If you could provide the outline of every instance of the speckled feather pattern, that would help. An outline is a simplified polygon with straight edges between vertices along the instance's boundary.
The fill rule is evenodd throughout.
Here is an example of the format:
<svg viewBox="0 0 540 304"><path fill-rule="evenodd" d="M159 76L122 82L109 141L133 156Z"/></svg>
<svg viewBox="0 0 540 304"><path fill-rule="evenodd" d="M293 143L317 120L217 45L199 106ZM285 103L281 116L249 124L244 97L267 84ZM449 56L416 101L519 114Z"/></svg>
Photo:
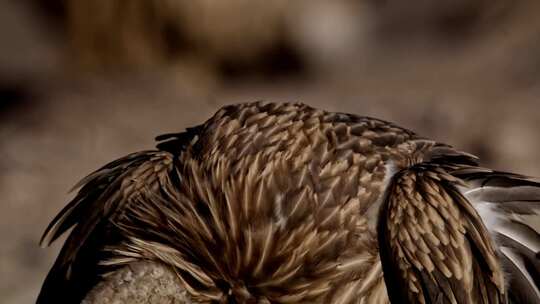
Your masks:
<svg viewBox="0 0 540 304"><path fill-rule="evenodd" d="M474 208L452 185L463 183L445 171L433 166L418 166L413 170L408 170L395 177L395 182L391 190L387 212L383 216L386 222L385 232L390 244L390 257L397 266L396 271L409 286L394 287L405 289L405 293L411 302L428 303L505 303L504 277L488 232L481 222Z"/></svg>
<svg viewBox="0 0 540 304"><path fill-rule="evenodd" d="M159 204L160 210L140 210L140 205L149 208L147 204L132 205L126 218L130 220L153 215L156 222L168 214L176 215L174 221L180 225L158 225L153 233L171 235L168 246L175 249L170 254L180 256L189 269L196 268L199 273L185 282L193 280L206 287L204 291L192 290L201 301L225 299L228 291L216 285L216 281L228 282L233 297L246 301L251 298L260 302L295 303L301 302L348 303L354 300L372 302L385 296L385 292L374 232L368 228L368 222L374 220L365 215L382 193L386 162L398 145L413 137L412 133L378 120L325 112L302 105L254 104L226 108L220 111L202 127L200 133L179 156L181 187L178 192L183 197L170 200L178 203L165 212ZM152 256L145 244L139 240L131 244L130 251L141 256ZM194 256L189 248L200 248ZM128 234L131 222L125 225ZM173 244L182 244L183 249Z"/></svg>
<svg viewBox="0 0 540 304"><path fill-rule="evenodd" d="M146 260L170 267L193 303L387 303L398 296L411 303L505 303L504 278L490 234L473 206L457 188L469 186L462 180L490 172L476 169L476 158L446 145L422 138L407 130L381 120L348 114L328 112L300 104L258 102L224 107L205 123L181 133L159 136L158 150L138 152L108 164L82 181L78 195L56 218L46 232L45 241L51 241L76 224L45 283L37 303L50 303L59 297L60 286L85 282L71 298L80 301L99 279L119 267ZM95 276L95 281L84 281L85 276Z"/></svg>

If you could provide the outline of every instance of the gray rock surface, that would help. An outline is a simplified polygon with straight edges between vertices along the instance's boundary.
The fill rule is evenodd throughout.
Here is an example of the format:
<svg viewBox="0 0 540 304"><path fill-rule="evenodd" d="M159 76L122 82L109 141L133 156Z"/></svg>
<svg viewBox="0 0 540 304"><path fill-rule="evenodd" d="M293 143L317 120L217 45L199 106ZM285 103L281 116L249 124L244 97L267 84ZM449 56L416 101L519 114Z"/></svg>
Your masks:
<svg viewBox="0 0 540 304"><path fill-rule="evenodd" d="M145 262L139 262L127 266L107 275L95 288L91 290L81 304L121 304L125 303L138 304L148 303L157 304L189 304L193 303L175 273L168 268L160 264Z"/></svg>

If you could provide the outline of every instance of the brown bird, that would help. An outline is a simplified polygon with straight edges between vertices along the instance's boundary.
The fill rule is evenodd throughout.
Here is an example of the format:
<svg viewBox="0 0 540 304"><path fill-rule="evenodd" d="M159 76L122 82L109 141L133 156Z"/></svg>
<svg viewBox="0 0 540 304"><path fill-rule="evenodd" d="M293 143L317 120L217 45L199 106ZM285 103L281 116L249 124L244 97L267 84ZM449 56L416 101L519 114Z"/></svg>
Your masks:
<svg viewBox="0 0 540 304"><path fill-rule="evenodd" d="M181 133L158 136L157 150L137 152L110 163L81 180L79 193L56 217L46 230L41 243L48 244L73 227L41 290L37 303L243 303L540 303L540 236L537 230L540 222L540 181L517 174L498 172L478 166L476 157L441 143L420 137L411 131L378 119L342 113L331 113L301 104L257 103L225 106L205 123Z"/></svg>

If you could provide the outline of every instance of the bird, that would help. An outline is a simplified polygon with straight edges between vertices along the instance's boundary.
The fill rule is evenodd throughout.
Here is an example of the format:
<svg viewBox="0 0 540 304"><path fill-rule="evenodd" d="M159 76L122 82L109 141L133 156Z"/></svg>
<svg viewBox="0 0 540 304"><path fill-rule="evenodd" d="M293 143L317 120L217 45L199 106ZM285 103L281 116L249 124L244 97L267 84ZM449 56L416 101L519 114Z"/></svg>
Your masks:
<svg viewBox="0 0 540 304"><path fill-rule="evenodd" d="M477 157L384 120L352 114L325 111L302 104L258 101L224 106L205 122L181 132L159 135L155 149L133 153L109 163L87 176L75 186L78 191L74 198L50 223L40 241L45 246L71 230L39 293L37 303L411 303L540 303L540 236L537 229L540 218L540 179L481 167Z"/></svg>

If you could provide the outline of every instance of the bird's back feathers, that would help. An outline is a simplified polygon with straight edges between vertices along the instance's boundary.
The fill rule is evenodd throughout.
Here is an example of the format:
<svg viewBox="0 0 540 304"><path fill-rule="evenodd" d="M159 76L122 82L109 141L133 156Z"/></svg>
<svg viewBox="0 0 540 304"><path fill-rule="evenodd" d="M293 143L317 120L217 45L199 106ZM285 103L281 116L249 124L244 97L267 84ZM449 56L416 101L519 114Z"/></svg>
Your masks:
<svg viewBox="0 0 540 304"><path fill-rule="evenodd" d="M47 228L43 242L48 243L75 225L43 286L38 303L58 303L60 298L77 304L104 274L143 259L163 265L174 271L193 303L221 302L228 303L389 303L383 273L388 278L388 259L379 260L379 245L382 253L389 248L378 243L376 228L381 207L386 210L401 206L433 203L426 195L418 197L414 191L404 195L409 180L416 179L426 194L435 191L444 197L450 211L459 213L459 223L443 222L444 232L429 236L444 239L459 238L459 247L439 248L462 258L458 264L439 263L470 277L474 289L472 299L488 299L504 302L505 290L497 254L503 254L504 271L514 273L509 280L510 288L525 288L533 297L538 288L537 243L538 233L530 232L530 225L518 220L489 222L481 210L482 202L493 202L492 197L504 197L496 209L499 216L532 215L538 199L538 184L523 177L492 172L476 167L476 158L446 145L418 137L412 132L381 120L341 113L330 113L300 104L258 103L226 106L205 123L186 132L169 134L159 137L158 150L135 153L108 164L83 180L78 194ZM434 272L421 272L414 278L429 285L423 286L428 301L438 290L447 297L464 283L449 279L445 268ZM427 227L411 227L418 231L439 224L433 211L446 212L433 207L419 217L431 221ZM389 233L407 225L421 225L413 217L409 222L393 222L385 218ZM495 237L495 246L487 230ZM456 300L469 298L458 295Z"/></svg>

